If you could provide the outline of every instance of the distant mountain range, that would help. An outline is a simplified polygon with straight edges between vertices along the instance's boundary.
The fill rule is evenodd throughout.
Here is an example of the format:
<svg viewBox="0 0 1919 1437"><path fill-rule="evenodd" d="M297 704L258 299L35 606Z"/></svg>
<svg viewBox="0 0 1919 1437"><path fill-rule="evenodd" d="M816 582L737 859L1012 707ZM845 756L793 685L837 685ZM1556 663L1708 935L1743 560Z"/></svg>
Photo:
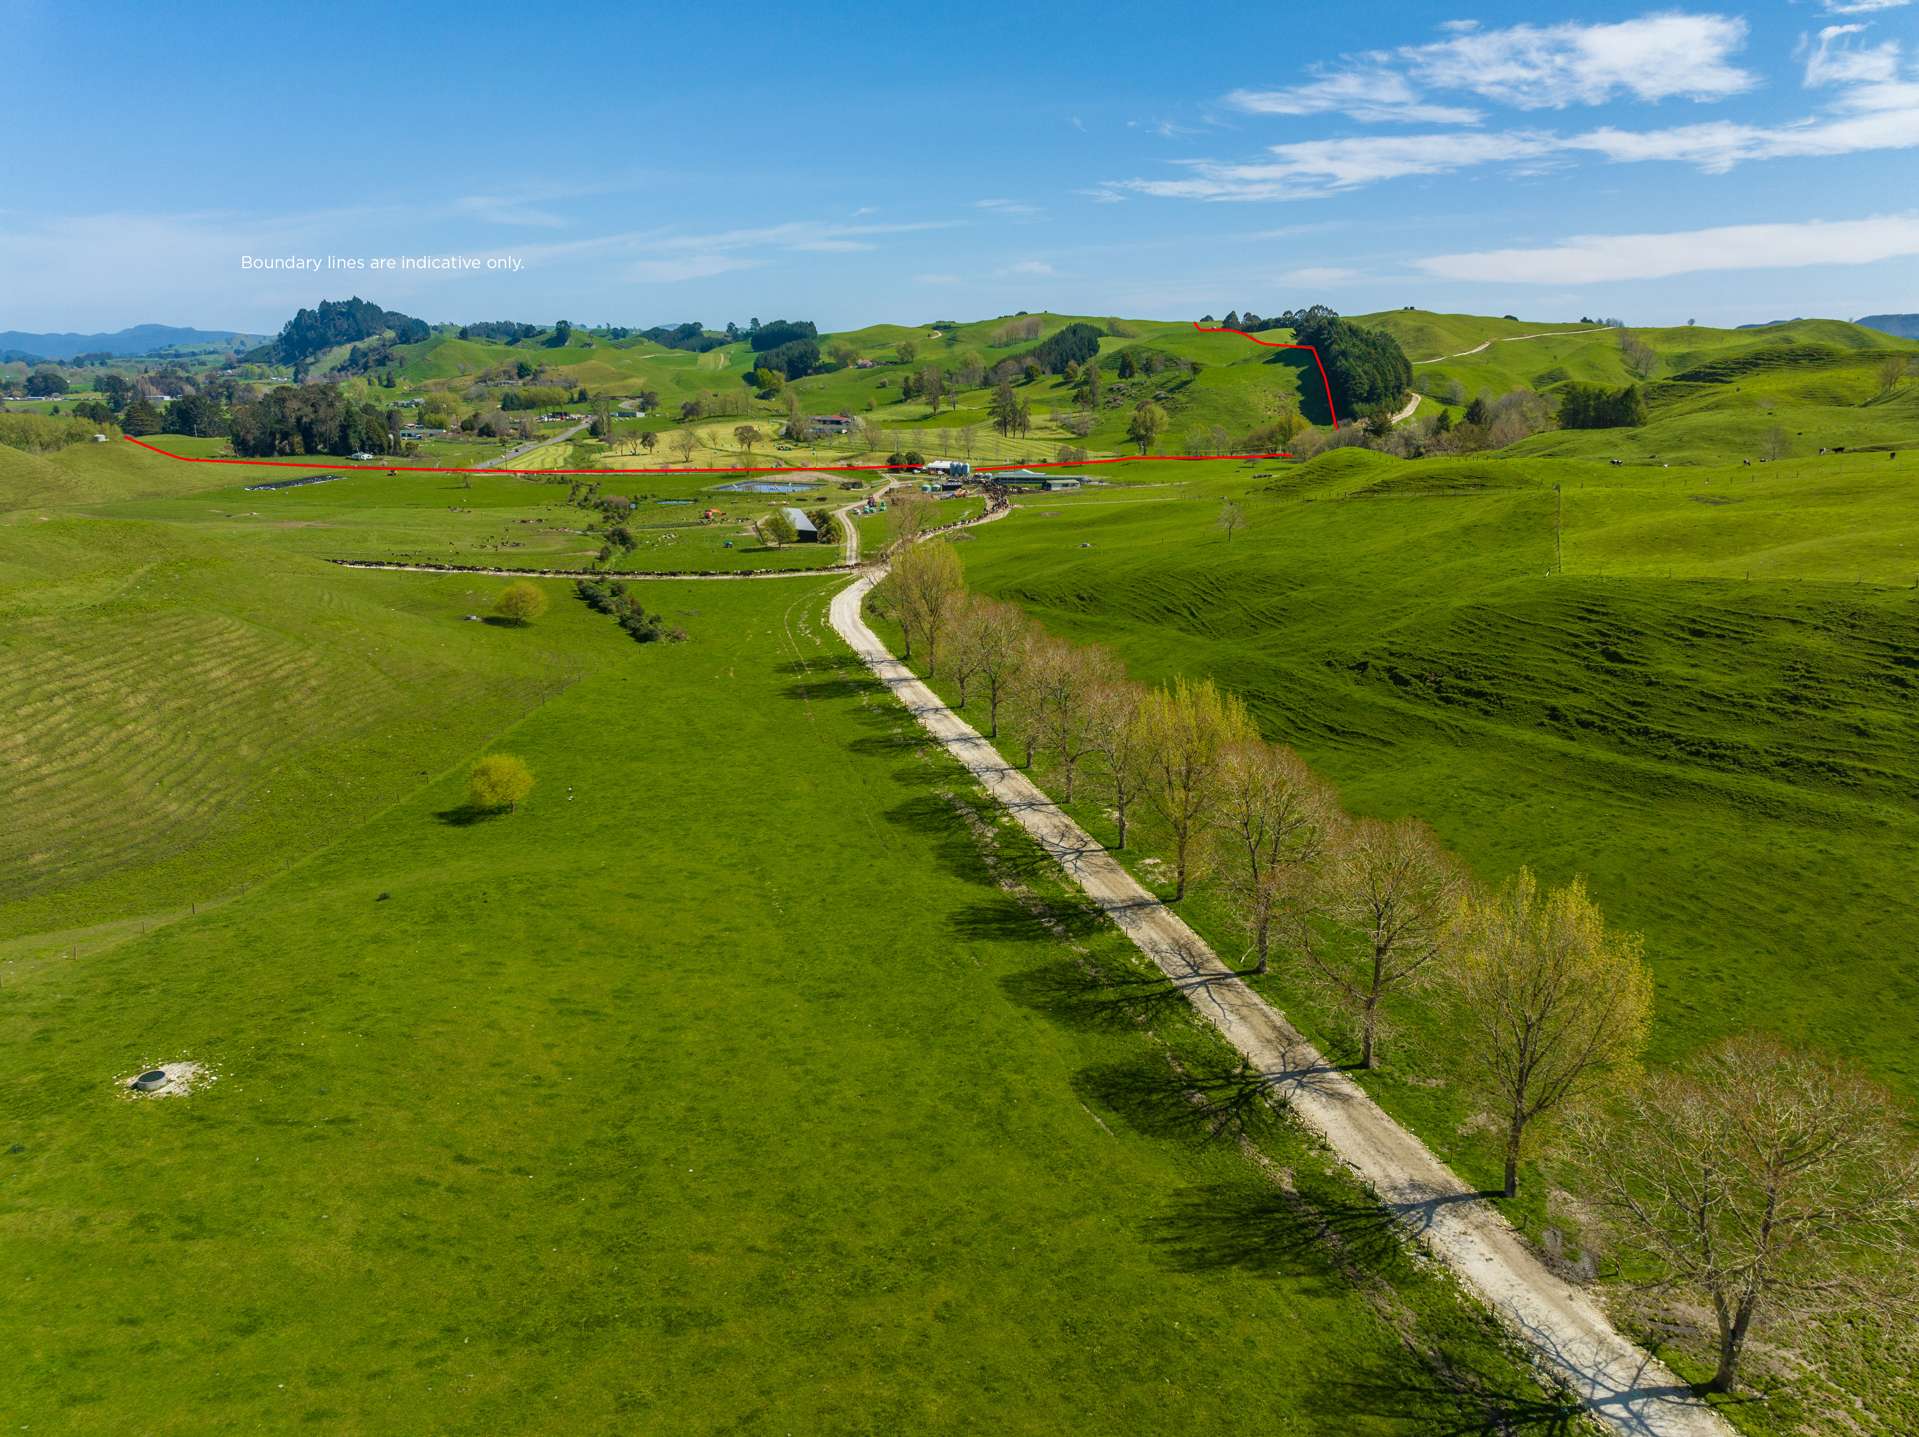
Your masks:
<svg viewBox="0 0 1919 1437"><path fill-rule="evenodd" d="M144 323L110 333L83 334L0 331L0 360L70 360L78 355L104 353L118 357L149 354L176 345L204 346L234 344L237 348L258 344L262 337L231 331L213 331Z"/></svg>
<svg viewBox="0 0 1919 1437"><path fill-rule="evenodd" d="M1866 316L1856 321L1861 326L1906 339L1919 339L1919 314L1882 314Z"/></svg>

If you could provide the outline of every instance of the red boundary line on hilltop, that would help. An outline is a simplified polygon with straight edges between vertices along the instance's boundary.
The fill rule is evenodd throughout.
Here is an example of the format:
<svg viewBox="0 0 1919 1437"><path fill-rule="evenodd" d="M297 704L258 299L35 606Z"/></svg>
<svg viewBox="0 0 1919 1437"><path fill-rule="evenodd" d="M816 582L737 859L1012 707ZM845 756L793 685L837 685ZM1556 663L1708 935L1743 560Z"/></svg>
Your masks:
<svg viewBox="0 0 1919 1437"><path fill-rule="evenodd" d="M325 456L298 460L284 460L181 456L124 433L121 438L153 453L182 462L250 467L326 468L351 472L408 472L517 475L522 476L574 475L682 475L705 474L728 475L821 472L886 471L897 468L888 464L819 464L776 466L720 466L599 469L515 469L502 466L426 466L378 463L363 465L324 463ZM1268 452L1201 455L1126 455L1070 461L1041 461L993 466L974 466L973 472L988 475L1004 470L1070 468L1138 462L1198 462L1225 459L1289 459L1295 456L1285 450ZM1194 322L1195 331L1206 333L1233 333L1265 347L1305 350L1312 354L1322 376L1334 429L1339 427L1328 376L1315 346L1262 340L1241 330L1224 327L1206 327Z"/></svg>
<svg viewBox="0 0 1919 1437"><path fill-rule="evenodd" d="M1302 349L1311 353L1322 377L1333 429L1337 430L1339 426L1328 375L1317 349L1312 345L1261 340L1255 335L1239 329L1222 326L1205 326L1196 321L1194 325L1195 330L1202 333L1232 333L1264 347L1287 349Z"/></svg>

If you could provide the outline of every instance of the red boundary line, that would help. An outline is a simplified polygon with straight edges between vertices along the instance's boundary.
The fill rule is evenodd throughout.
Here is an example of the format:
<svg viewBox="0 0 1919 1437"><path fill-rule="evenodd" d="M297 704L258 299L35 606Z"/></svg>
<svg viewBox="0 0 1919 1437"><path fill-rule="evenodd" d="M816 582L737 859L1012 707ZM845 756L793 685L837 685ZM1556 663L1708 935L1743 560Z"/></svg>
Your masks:
<svg viewBox="0 0 1919 1437"><path fill-rule="evenodd" d="M187 463L257 467L295 467L310 470L322 469L342 473L389 473L406 472L515 475L535 477L561 475L728 475L866 471L912 472L905 467L886 464L817 464L786 466L744 466L595 469L587 468L512 469L501 466L479 467L422 466L399 464L340 464L325 456L283 460L181 456L129 435L121 435L124 440L163 457ZM1294 458L1288 450L1256 453L1228 453L1205 455L1125 455L1073 461L1036 461L990 467L973 466L972 473L989 475L1003 470L1072 468L1140 462L1208 462L1225 459L1253 460Z"/></svg>
<svg viewBox="0 0 1919 1437"><path fill-rule="evenodd" d="M124 433L121 438L146 450L181 462L249 467L325 468L353 472L491 473L523 476L578 475L766 474L820 472L885 471L897 468L888 464L819 464L776 466L721 466L601 469L514 469L501 466L468 467L428 466L376 463L369 465L341 465L324 461L326 456L295 460L283 460L181 456ZM991 474L1002 470L1072 468L1138 462L1203 462L1224 459L1292 459L1288 451L1205 455L1127 455L1071 461L1042 461L994 466L973 466L974 473ZM1334 429L1338 427L1329 378L1314 346L1262 340L1242 330L1220 327L1204 327L1195 322L1194 330L1204 333L1233 333L1265 347L1305 350L1312 354L1322 376Z"/></svg>
<svg viewBox="0 0 1919 1437"><path fill-rule="evenodd" d="M1239 329L1222 326L1204 326L1194 321L1195 330L1202 333L1232 333L1264 347L1287 349L1302 349L1311 353L1322 377L1332 426L1336 431L1339 426L1328 375L1317 349L1311 345L1270 341L1260 339L1255 335Z"/></svg>

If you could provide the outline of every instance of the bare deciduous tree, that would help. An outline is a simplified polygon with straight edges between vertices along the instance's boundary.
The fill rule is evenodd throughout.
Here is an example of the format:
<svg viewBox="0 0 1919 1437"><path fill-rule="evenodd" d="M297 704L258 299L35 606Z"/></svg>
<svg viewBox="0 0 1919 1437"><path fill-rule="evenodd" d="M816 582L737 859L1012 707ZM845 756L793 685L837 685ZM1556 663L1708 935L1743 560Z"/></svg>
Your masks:
<svg viewBox="0 0 1919 1437"><path fill-rule="evenodd" d="M888 494L887 521L891 547L896 551L913 545L930 526L932 515L932 502L924 495L912 489L895 489Z"/></svg>
<svg viewBox="0 0 1919 1437"><path fill-rule="evenodd" d="M1446 950L1446 941L1465 883L1463 872L1425 825L1406 817L1390 823L1361 818L1345 830L1319 905L1329 925L1307 922L1300 926L1302 951L1360 1017L1363 1068L1376 1067L1380 1007L1391 994L1424 978L1427 970Z"/></svg>
<svg viewBox="0 0 1919 1437"><path fill-rule="evenodd" d="M974 680L984 677L985 667L991 657L988 649L993 601L969 591L960 593L952 602L949 625L943 649L947 675L957 687L957 708L966 707Z"/></svg>
<svg viewBox="0 0 1919 1437"><path fill-rule="evenodd" d="M1092 744L1102 761L1103 773L1114 804L1118 849L1126 848L1130 814L1144 792L1149 778L1149 736L1139 716L1148 690L1131 680L1113 677L1098 684L1089 698Z"/></svg>
<svg viewBox="0 0 1919 1437"><path fill-rule="evenodd" d="M1656 369L1658 362L1657 353L1642 340L1628 332L1622 331L1619 335L1619 343L1624 363L1634 376L1642 380L1650 378Z"/></svg>
<svg viewBox="0 0 1919 1437"><path fill-rule="evenodd" d="M672 445L682 463L689 462L699 443L697 436L691 429L680 429L673 434Z"/></svg>
<svg viewBox="0 0 1919 1437"><path fill-rule="evenodd" d="M1718 1363L1710 1389L1732 1391L1747 1340L1757 1322L1868 1308L1902 1322L1914 1316L1912 1273L1919 1250L1919 1158L1892 1095L1852 1066L1767 1039L1746 1037L1722 1041L1680 1071L1655 1075L1630 1097L1617 1121L1589 1115L1574 1127L1590 1196L1601 1202L1624 1249L1657 1268L1663 1282L1712 1306L1718 1328Z"/></svg>
<svg viewBox="0 0 1919 1437"><path fill-rule="evenodd" d="M1197 854L1195 841L1210 824L1219 800L1219 774L1230 749L1254 736L1254 729L1238 696L1218 689L1209 678L1193 682L1180 678L1172 688L1153 691L1142 705L1140 721L1144 728L1149 776L1148 797L1170 832L1174 844L1176 876L1175 902L1184 898Z"/></svg>
<svg viewBox="0 0 1919 1437"><path fill-rule="evenodd" d="M1063 799L1072 802L1079 763L1097 748L1090 698L1096 689L1118 677L1118 665L1108 651L1094 646L1082 646L1043 635L1030 648L1025 681L1032 721L1039 730L1042 744L1057 758L1063 780Z"/></svg>
<svg viewBox="0 0 1919 1437"><path fill-rule="evenodd" d="M1464 1045L1485 1087L1503 1108L1507 1130L1503 1194L1514 1197L1523 1142L1532 1120L1580 1095L1601 1078L1617 1078L1637 1061L1651 1028L1652 983L1637 937L1609 931L1580 880L1543 894L1530 871L1523 869L1494 893L1469 895L1460 906L1455 949L1448 964L1460 1031L1472 1039Z"/></svg>
<svg viewBox="0 0 1919 1437"><path fill-rule="evenodd" d="M1273 932L1282 919L1304 922L1313 909L1310 897L1321 879L1319 869L1337 832L1341 814L1328 788L1293 751L1255 739L1234 746L1223 765L1218 820L1224 860L1226 897L1251 943L1256 974L1268 973Z"/></svg>
<svg viewBox="0 0 1919 1437"><path fill-rule="evenodd" d="M965 644L972 669L982 688L988 705L989 737L997 737L999 712L1020 673L1027 655L1031 624L1017 606L971 594L960 612L953 642Z"/></svg>

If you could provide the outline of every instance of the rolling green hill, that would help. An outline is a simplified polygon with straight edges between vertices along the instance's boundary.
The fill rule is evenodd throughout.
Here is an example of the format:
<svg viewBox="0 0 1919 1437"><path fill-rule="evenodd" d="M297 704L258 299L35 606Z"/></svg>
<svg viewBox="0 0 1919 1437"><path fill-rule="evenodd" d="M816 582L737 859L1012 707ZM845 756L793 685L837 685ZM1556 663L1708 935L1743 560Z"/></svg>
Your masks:
<svg viewBox="0 0 1919 1437"><path fill-rule="evenodd" d="M972 579L1068 633L1112 644L1142 677L1206 672L1245 695L1265 728L1327 771L1361 812L1422 815L1490 881L1525 863L1557 879L1584 872L1610 915L1646 935L1660 983L1656 1047L1664 1057L1741 1027L1785 1031L1861 1057L1908 1092L1919 1094L1919 1069L1902 1034L1919 979L1900 940L1910 855L1919 843L1919 731L1912 696L1919 659L1919 454L1830 456L1749 468L1622 469L1565 459L1405 460L1345 449L1302 466L1198 475L1183 465L1145 482L1022 500L1022 513L960 547ZM1212 519L1228 493L1248 508L1249 531L1227 545ZM1563 515L1562 572L1555 564L1555 512Z"/></svg>
<svg viewBox="0 0 1919 1437"><path fill-rule="evenodd" d="M1129 452L1126 428L1132 405L1150 397L1169 413L1169 426L1156 447L1169 452L1230 448L1289 409L1326 424L1318 377L1304 353L1264 349L1234 335L1199 333L1188 323L1042 313L936 327L882 325L820 337L823 354L848 353L865 362L791 382L806 413L853 413L922 453L959 456L964 430L973 432L974 458L1003 463L1047 459L1073 444L1099 456ZM1749 330L1633 329L1397 310L1355 318L1392 334L1412 360L1422 420L1447 407L1456 417L1471 398L1530 388L1552 397L1570 380L1615 387L1644 381L1653 422L1637 431L1548 432L1524 443L1517 453L1644 458L1688 463L1761 456L1773 427L1785 430L1785 452L1919 441L1907 406L1882 403L1875 370L1888 353L1919 355L1919 346L1853 324L1809 319ZM564 347L462 340L443 330L420 344L401 347L401 378L421 391L463 391L490 375L502 381L521 360L543 367L542 381L618 396L653 390L662 400L653 428L674 429L681 404L704 399L729 428L745 419L775 427L784 413L784 399L759 400L742 381L756 361L745 341L697 354L576 331ZM937 416L919 401L901 402L901 381L929 363L955 374L986 371L1074 322L1098 327L1105 396L1083 439L1059 427L1078 408L1071 385L1051 374L1016 387L1035 415L1035 433L994 446L988 440L988 387L959 388ZM1118 367L1129 350L1135 362L1153 354L1178 366L1122 382ZM841 447L847 456L883 457L883 449ZM1644 347L1644 357L1630 359L1621 342ZM1290 340L1285 330L1261 338Z"/></svg>

